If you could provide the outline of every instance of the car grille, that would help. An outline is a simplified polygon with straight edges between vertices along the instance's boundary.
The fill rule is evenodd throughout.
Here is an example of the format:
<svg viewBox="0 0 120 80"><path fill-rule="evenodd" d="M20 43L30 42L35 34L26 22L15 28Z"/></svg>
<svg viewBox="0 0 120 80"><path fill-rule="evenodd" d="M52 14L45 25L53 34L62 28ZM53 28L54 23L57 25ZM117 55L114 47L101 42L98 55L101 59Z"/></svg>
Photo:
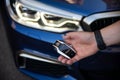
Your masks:
<svg viewBox="0 0 120 80"><path fill-rule="evenodd" d="M53 76L57 77L67 75L68 73L68 68L66 66L54 64L49 63L35 60L31 59L26 59L26 64L24 65L26 65L25 69L33 72L42 74L46 75Z"/></svg>
<svg viewBox="0 0 120 80"><path fill-rule="evenodd" d="M64 76L68 74L70 70L68 66L67 65L63 65L59 64L51 63L43 61L37 60L30 58L23 57L19 56L18 58L17 56L17 64L18 68L30 71L36 73L40 74L45 75L51 76L58 77Z"/></svg>

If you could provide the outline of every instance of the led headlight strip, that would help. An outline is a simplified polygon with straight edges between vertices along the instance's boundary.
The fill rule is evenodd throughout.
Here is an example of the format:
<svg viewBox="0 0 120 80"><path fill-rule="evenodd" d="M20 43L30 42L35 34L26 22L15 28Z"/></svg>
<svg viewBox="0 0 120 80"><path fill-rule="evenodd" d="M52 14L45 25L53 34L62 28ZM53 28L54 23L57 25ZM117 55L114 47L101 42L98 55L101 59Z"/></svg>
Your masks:
<svg viewBox="0 0 120 80"><path fill-rule="evenodd" d="M11 17L17 22L23 25L34 28L39 29L55 32L61 32L70 31L79 30L77 29L82 30L82 29L79 24L79 20L80 21L82 17L81 15L73 14L70 12L65 11L54 7L52 7L43 3L38 2L34 0L15 0L14 4L11 0L6 0L6 4ZM70 16L68 16L64 14L68 14ZM49 11L50 10L54 10L54 13L53 11ZM47 16L51 18L46 18ZM36 5L39 5L37 8ZM46 9L48 9L48 11L47 11ZM60 12L58 13L55 12ZM44 8L45 7L45 10ZM75 18L76 17L78 18Z"/></svg>

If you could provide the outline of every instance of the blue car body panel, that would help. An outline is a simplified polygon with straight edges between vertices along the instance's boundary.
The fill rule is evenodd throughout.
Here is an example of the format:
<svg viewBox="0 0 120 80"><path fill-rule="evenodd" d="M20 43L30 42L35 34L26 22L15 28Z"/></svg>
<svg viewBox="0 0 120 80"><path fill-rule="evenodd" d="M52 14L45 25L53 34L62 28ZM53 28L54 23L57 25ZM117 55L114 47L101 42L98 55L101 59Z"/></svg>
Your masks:
<svg viewBox="0 0 120 80"><path fill-rule="evenodd" d="M27 27L16 22L11 20L11 25L15 31L15 34L13 34L17 37L15 37L17 40L15 42L18 50L28 50L32 52L32 51L36 51L46 54L48 54L55 57L59 56L54 49L52 45L56 40L62 40L62 35L65 33L57 33L43 30L31 28ZM64 0L35 0L38 2L44 3L48 5L49 5L62 9L66 11L71 12L85 16L86 16L96 13L100 12L104 12L114 10L114 9L119 10L119 5L118 7L114 5L116 7L110 8L108 7L111 5L107 5L103 0L84 0L82 4L70 4L68 3ZM38 74L31 72L30 72L26 70L20 69L20 71L38 80L42 80L40 79L47 80L75 80L75 78L69 75L66 78L65 76L63 77L58 78L46 76L44 75ZM20 36L16 35L17 32Z"/></svg>
<svg viewBox="0 0 120 80"><path fill-rule="evenodd" d="M41 40L47 42L51 43L55 42L56 38L57 39L61 40L62 38L62 34L55 33L41 30L30 28L24 26L17 23L15 23L15 28L14 28L16 31L21 33L22 34L26 35L35 39Z"/></svg>
<svg viewBox="0 0 120 80"><path fill-rule="evenodd" d="M35 0L41 3L45 3L45 4L49 5L65 10L69 12L71 12L85 16L86 16L96 13L100 12L104 12L114 10L119 10L119 8L120 6L114 5L112 6L115 6L109 9L108 7L112 5L108 5L102 0L93 0L87 1L89 0L84 0L84 1L81 5L79 4L70 4L68 3L64 0ZM15 27L14 29L19 32L26 35L34 38L37 39L52 43L56 40L59 39L61 40L62 38L62 34L50 32L41 30L34 29L32 28L28 28L22 25L15 23Z"/></svg>
<svg viewBox="0 0 120 80"><path fill-rule="evenodd" d="M99 12L109 11L117 9L116 10L118 9L119 11L119 6L118 5L120 4L116 4L112 5L114 7L109 7L112 6L108 3L110 2L106 3L102 0L88 0L90 1L86 0L80 0L83 1L81 4L77 3L75 4L71 4L64 0L48 0L50 1L44 0L38 0L36 1L41 2L55 7L65 10L76 13L81 14L85 16Z"/></svg>
<svg viewBox="0 0 120 80"><path fill-rule="evenodd" d="M75 78L69 75L67 75L60 77L56 78L58 77L51 77L44 75L42 75L35 73L25 70L21 69L20 71L36 79L37 80L42 80L40 79L49 80L77 80Z"/></svg>

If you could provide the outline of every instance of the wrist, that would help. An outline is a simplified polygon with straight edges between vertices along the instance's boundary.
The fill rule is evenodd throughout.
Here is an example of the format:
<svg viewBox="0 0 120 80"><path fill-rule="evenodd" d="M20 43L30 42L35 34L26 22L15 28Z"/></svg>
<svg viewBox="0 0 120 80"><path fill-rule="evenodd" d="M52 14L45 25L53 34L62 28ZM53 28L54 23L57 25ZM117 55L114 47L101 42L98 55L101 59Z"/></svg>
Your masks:
<svg viewBox="0 0 120 80"><path fill-rule="evenodd" d="M100 49L97 47L97 43L95 37L94 32L91 32L91 42L94 50L95 49L97 51Z"/></svg>
<svg viewBox="0 0 120 80"><path fill-rule="evenodd" d="M103 37L104 43L105 41L106 46L109 46L114 45L120 43L120 33L119 35L120 29L120 21L118 21L114 23L113 24L106 27L102 29L101 28L101 33Z"/></svg>

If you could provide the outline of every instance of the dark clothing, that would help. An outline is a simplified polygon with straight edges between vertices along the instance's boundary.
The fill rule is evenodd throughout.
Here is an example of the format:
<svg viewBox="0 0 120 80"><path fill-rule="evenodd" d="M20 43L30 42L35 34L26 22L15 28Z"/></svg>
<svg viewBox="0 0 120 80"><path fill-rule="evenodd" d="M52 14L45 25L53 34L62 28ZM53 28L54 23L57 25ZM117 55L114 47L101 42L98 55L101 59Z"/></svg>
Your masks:
<svg viewBox="0 0 120 80"><path fill-rule="evenodd" d="M98 52L98 53L85 59L81 60L79 65L80 71L83 75L86 80L120 80L120 53L108 53Z"/></svg>

